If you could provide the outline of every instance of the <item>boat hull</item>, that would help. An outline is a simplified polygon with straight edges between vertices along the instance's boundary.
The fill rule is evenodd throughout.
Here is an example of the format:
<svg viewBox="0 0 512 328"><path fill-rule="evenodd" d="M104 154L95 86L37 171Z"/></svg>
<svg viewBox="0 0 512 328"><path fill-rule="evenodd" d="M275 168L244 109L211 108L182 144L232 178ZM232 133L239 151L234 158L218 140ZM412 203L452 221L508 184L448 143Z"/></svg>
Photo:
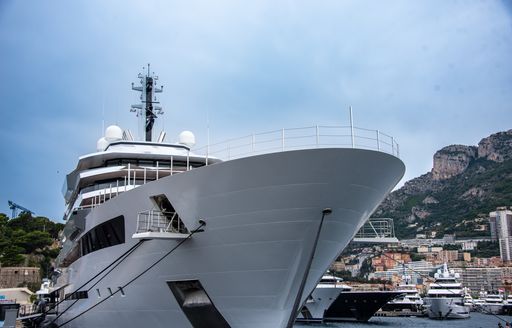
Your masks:
<svg viewBox="0 0 512 328"><path fill-rule="evenodd" d="M344 248L383 199L403 176L404 166L400 160L390 155L379 152L354 149L314 149L262 155L214 164L157 180L124 193L93 209L86 217L86 231L109 219L122 215L125 220L126 240L124 244L101 249L80 258L67 268L62 268L64 273L57 283L63 287L64 293L71 293L135 244L138 240L130 239L136 228L137 214L155 207L149 197L162 194L167 197L189 231L198 227L200 218L206 222L205 231L196 234L167 256L164 255L178 245L178 240L148 239L94 287L89 287L89 298L64 302L59 309L61 314L56 323L60 325L71 320L65 327L193 327L192 321L169 287L175 282L198 281L217 312L227 325L210 323L210 327L285 327L292 316L292 310L298 297L303 303L330 264ZM322 220L322 210L330 207L333 213L325 218L316 249L313 249L316 233ZM128 281L161 259L156 266L128 285ZM309 271L303 293L299 295L305 273ZM308 267L311 251L315 251L312 266ZM122 286L123 292L110 296ZM93 306L93 310L81 315Z"/></svg>
<svg viewBox="0 0 512 328"><path fill-rule="evenodd" d="M390 291L352 291L348 292L342 292L334 302L329 307L325 312L324 317L324 322L356 321L361 322L366 322L384 305L401 294L400 292Z"/></svg>
<svg viewBox="0 0 512 328"><path fill-rule="evenodd" d="M429 318L434 319L464 319L469 318L470 314L470 310L468 306L460 305L463 299L455 298L426 298L424 299Z"/></svg>

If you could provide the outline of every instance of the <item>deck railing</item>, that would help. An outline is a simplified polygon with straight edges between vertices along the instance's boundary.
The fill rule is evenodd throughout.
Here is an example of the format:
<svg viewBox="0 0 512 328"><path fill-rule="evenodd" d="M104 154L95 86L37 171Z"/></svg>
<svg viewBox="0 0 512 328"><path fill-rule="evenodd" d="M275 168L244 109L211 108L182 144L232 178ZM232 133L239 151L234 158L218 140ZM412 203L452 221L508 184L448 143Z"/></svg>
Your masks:
<svg viewBox="0 0 512 328"><path fill-rule="evenodd" d="M157 210L149 210L138 213L137 222L136 233L151 232L163 232L182 233L186 233L186 227L184 226L176 212L164 212Z"/></svg>
<svg viewBox="0 0 512 328"><path fill-rule="evenodd" d="M195 153L226 160L240 158L260 154L309 148L322 148L335 147L368 149L380 151L399 157L399 146L394 138L380 131L348 126L323 126L317 125L315 126L283 129L247 135L243 137L227 140L223 142L211 144L193 150Z"/></svg>

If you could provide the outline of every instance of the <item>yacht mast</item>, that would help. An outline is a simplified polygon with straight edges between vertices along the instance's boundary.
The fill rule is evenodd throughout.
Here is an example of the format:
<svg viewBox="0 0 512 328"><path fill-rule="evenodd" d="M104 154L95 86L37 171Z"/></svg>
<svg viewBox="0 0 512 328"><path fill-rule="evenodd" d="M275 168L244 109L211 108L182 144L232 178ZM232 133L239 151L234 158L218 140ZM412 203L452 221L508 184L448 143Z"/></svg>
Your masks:
<svg viewBox="0 0 512 328"><path fill-rule="evenodd" d="M147 71L146 75L139 73L138 76L141 86L135 87L133 82L132 85L132 90L141 92L140 98L141 104L131 105L131 112L136 112L138 117L140 116L144 125L145 135L145 141L152 142L152 129L157 115L163 114L162 107L154 104L160 104L156 99L155 93L160 93L164 90L162 85L159 89L155 84L159 77L153 74L155 73L150 71L150 63L147 66Z"/></svg>

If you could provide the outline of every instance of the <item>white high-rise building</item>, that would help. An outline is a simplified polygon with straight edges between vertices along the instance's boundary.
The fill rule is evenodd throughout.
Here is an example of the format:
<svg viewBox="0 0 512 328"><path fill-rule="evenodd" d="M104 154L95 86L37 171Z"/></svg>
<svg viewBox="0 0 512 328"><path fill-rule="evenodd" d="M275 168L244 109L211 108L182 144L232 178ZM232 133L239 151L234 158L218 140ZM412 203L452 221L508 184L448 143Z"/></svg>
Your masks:
<svg viewBox="0 0 512 328"><path fill-rule="evenodd" d="M512 261L512 211L507 209L506 207L500 207L495 211L490 213L491 230L491 234L495 236L499 242L501 260L505 261Z"/></svg>

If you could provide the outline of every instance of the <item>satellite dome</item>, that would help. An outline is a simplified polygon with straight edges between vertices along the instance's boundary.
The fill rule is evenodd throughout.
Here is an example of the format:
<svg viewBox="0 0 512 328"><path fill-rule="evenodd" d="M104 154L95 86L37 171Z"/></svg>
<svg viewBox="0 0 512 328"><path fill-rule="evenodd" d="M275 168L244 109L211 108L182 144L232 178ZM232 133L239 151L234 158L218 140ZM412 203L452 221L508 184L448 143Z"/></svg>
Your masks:
<svg viewBox="0 0 512 328"><path fill-rule="evenodd" d="M109 142L104 136L97 141L97 150L98 152L103 151L106 149L109 144Z"/></svg>
<svg viewBox="0 0 512 328"><path fill-rule="evenodd" d="M185 145L189 147L193 147L195 144L195 137L193 133L189 131L184 131L180 133L179 138L179 144L181 144Z"/></svg>
<svg viewBox="0 0 512 328"><path fill-rule="evenodd" d="M112 126L108 126L105 131L105 139L110 142L114 141L121 140L123 135L123 131L119 126L115 125L110 125Z"/></svg>

